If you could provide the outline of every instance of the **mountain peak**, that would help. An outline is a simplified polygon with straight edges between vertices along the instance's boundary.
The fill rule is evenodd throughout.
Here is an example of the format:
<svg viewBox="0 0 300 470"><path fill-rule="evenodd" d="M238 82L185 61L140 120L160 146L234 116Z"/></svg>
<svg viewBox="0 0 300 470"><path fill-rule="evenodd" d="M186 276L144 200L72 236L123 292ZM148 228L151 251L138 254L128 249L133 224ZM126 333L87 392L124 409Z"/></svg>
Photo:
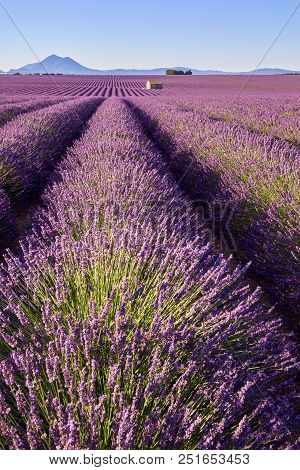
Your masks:
<svg viewBox="0 0 300 470"><path fill-rule="evenodd" d="M49 60L57 59L61 59L63 58L54 54L53 54L47 57L42 61L41 62Z"/></svg>
<svg viewBox="0 0 300 470"><path fill-rule="evenodd" d="M93 75L101 73L99 71L85 67L69 57L61 57L57 55L53 54L40 61L36 63L27 65L18 69L12 69L8 72L11 74L15 73L26 74L33 74L38 73L42 74L47 73L63 74L86 75L93 74Z"/></svg>

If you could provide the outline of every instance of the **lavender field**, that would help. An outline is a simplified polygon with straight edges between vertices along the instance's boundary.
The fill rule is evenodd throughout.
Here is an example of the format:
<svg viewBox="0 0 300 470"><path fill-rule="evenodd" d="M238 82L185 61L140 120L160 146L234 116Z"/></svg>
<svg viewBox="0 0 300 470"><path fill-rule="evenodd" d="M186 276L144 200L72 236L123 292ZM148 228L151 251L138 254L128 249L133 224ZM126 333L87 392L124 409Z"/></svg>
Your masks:
<svg viewBox="0 0 300 470"><path fill-rule="evenodd" d="M299 241L300 76L274 76L178 76L156 77L163 81L163 90L146 90L147 76L0 76L0 449L299 449L299 294L300 290Z"/></svg>

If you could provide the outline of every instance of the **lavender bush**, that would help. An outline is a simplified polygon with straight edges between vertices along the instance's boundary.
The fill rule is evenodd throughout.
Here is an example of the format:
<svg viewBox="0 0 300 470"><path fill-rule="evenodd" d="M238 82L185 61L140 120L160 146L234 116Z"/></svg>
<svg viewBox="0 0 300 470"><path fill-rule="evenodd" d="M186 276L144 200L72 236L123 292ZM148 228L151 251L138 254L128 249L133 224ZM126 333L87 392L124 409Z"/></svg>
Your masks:
<svg viewBox="0 0 300 470"><path fill-rule="evenodd" d="M297 442L294 404L295 396L296 353L292 340L282 329L281 321L264 306L259 289L252 291L242 278L245 269L213 251L203 227L198 227L198 236L193 236L184 228L188 218L193 226L194 213L192 206L177 187L162 156L146 137L128 105L123 100L108 99L92 118L87 132L76 144L60 167L60 180L45 195L46 209L38 211L32 232L22 243L23 253L20 259L8 254L0 275L1 316L1 365L0 428L2 448L19 449L271 449L296 448Z"/></svg>

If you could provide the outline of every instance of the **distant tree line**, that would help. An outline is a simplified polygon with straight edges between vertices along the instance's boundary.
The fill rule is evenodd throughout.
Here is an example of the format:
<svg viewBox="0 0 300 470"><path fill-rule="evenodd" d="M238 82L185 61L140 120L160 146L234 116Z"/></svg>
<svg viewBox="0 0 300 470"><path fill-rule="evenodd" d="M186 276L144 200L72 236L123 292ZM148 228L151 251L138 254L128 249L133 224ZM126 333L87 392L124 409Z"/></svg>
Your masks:
<svg viewBox="0 0 300 470"><path fill-rule="evenodd" d="M11 74L14 75L26 75L33 76L50 75L55 76L59 75L63 75L63 73L28 73L22 74L18 72Z"/></svg>
<svg viewBox="0 0 300 470"><path fill-rule="evenodd" d="M179 70L170 69L166 70L166 75L192 75L192 71L191 70L187 70L185 73L183 70Z"/></svg>

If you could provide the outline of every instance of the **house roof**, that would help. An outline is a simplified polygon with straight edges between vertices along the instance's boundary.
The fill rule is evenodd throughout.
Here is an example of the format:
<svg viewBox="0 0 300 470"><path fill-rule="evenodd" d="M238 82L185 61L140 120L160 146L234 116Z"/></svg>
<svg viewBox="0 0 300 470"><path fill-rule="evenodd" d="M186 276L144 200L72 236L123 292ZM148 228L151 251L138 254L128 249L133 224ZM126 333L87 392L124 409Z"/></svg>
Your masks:
<svg viewBox="0 0 300 470"><path fill-rule="evenodd" d="M148 80L147 83L154 84L161 84L164 83L160 80Z"/></svg>

